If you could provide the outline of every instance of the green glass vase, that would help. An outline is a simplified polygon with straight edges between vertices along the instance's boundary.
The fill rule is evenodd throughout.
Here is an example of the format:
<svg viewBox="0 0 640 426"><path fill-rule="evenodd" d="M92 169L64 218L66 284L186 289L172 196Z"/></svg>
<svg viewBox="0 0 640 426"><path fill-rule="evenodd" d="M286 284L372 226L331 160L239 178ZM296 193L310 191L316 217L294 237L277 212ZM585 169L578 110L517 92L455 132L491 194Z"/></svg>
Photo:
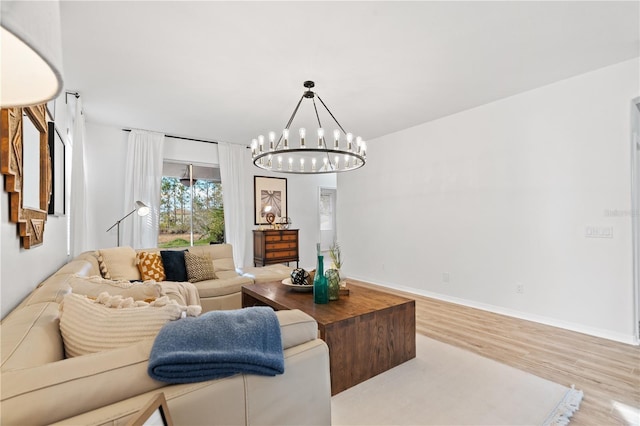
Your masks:
<svg viewBox="0 0 640 426"><path fill-rule="evenodd" d="M324 274L323 261L323 255L318 255L317 265L313 285L313 289L314 303L319 304L325 304L329 301L327 280Z"/></svg>
<svg viewBox="0 0 640 426"><path fill-rule="evenodd" d="M339 300L340 286L340 277L338 271L335 269L330 269L324 274L327 280L328 290L328 297L330 301Z"/></svg>

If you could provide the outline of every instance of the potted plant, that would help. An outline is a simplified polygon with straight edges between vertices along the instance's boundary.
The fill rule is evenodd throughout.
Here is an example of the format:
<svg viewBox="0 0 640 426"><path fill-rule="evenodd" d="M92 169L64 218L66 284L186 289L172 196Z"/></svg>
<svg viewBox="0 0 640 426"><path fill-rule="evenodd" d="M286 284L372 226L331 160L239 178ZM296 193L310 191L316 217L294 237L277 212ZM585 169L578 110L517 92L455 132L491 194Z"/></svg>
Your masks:
<svg viewBox="0 0 640 426"><path fill-rule="evenodd" d="M332 267L337 270L339 277L341 286L346 285L346 280L341 271L341 267L343 266L343 260L341 254L341 248L338 242L334 241L332 245L330 246L329 250L329 254L332 261Z"/></svg>

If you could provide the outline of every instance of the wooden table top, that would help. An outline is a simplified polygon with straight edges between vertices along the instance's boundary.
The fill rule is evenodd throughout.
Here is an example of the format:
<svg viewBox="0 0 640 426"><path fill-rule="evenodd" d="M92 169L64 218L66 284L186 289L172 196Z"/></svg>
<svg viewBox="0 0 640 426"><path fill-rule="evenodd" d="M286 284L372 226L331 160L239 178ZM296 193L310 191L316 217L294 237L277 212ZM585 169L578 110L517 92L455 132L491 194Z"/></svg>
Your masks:
<svg viewBox="0 0 640 426"><path fill-rule="evenodd" d="M242 291L278 310L289 309L298 309L313 317L319 324L325 325L337 322L408 303L416 303L413 299L403 297L352 284L348 285L350 295L341 295L339 300L331 301L327 304L314 304L313 299L313 292L301 292L292 290L278 281L264 283L246 285L242 286Z"/></svg>

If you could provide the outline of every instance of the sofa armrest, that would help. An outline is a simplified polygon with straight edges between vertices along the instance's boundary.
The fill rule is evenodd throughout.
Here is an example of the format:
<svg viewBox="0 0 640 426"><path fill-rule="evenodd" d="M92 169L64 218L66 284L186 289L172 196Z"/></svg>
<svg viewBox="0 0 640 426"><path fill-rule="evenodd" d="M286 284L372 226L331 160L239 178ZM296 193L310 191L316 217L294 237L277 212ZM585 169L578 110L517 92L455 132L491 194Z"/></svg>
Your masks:
<svg viewBox="0 0 640 426"><path fill-rule="evenodd" d="M3 372L1 378L1 411L0 424L47 424L77 415L166 385L150 378L147 373L148 360L153 340L145 340L131 346L63 360L35 367Z"/></svg>
<svg viewBox="0 0 640 426"><path fill-rule="evenodd" d="M318 331L317 322L310 316L299 310L296 309L292 310L287 310L275 311L281 326L281 337L283 350L314 340L318 338Z"/></svg>

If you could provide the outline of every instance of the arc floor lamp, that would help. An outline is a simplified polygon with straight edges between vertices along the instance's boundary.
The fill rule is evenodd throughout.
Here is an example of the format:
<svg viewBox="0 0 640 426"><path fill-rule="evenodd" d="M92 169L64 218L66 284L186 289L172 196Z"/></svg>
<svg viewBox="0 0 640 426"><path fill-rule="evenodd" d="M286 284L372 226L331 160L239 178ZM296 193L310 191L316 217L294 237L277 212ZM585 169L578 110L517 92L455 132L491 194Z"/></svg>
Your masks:
<svg viewBox="0 0 640 426"><path fill-rule="evenodd" d="M137 211L138 216L145 216L149 214L150 208L145 204L141 201L136 201L135 203L136 207L130 212L120 219L115 222L107 231L108 232L115 227L117 227L117 246L120 247L120 232L119 228L122 221Z"/></svg>

